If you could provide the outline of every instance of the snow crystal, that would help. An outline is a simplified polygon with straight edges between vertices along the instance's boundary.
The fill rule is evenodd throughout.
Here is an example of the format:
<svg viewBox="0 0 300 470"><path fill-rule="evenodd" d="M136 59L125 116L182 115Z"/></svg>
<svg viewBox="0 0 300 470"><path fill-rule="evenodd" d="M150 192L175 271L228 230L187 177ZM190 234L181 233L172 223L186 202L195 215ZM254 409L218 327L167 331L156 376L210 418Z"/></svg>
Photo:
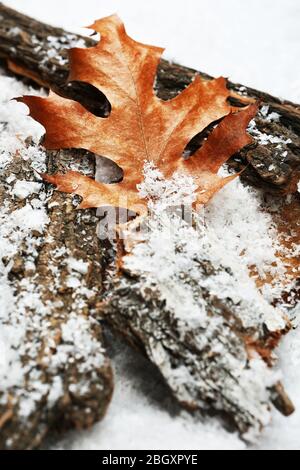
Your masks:
<svg viewBox="0 0 300 470"><path fill-rule="evenodd" d="M183 175L176 173L169 179L165 179L159 169L155 167L152 162L146 162L144 168L144 181L138 185L138 188L141 198L147 198L149 202L148 203L150 209L155 211L159 210L163 211L170 206L185 205L190 206L195 200L195 191L197 187L192 177Z"/></svg>
<svg viewBox="0 0 300 470"><path fill-rule="evenodd" d="M13 101L13 99L24 94L37 94L36 90L26 87L20 82L8 77L0 75L0 114L1 118L0 129L2 128L0 135L0 154L10 152L12 153L24 147L23 142L27 137L31 137L34 142L38 143L43 133L43 127L32 119L28 117L28 109L24 104Z"/></svg>
<svg viewBox="0 0 300 470"><path fill-rule="evenodd" d="M39 192L42 186L40 183L29 181L18 180L15 184L12 191L12 194L16 197L22 200L22 199L26 199L28 196Z"/></svg>
<svg viewBox="0 0 300 470"><path fill-rule="evenodd" d="M21 35L19 34L23 32L22 31L19 27L15 26L16 27L13 27L9 29L7 34L10 36L16 36Z"/></svg>
<svg viewBox="0 0 300 470"><path fill-rule="evenodd" d="M63 387L63 383L61 377L57 375L57 376L54 377L52 385L49 393L47 399L47 403L50 408L63 396L64 392Z"/></svg>
<svg viewBox="0 0 300 470"><path fill-rule="evenodd" d="M248 132L257 140L260 145L276 144L279 146L286 145L292 143L291 139L284 139L283 137L277 136L276 136L262 132L258 129L254 118L250 123L248 128Z"/></svg>
<svg viewBox="0 0 300 470"><path fill-rule="evenodd" d="M265 122L279 122L280 120L280 114L273 112L269 113L269 111L270 107L267 105L263 105L265 106L262 106L259 112L259 115L263 118Z"/></svg>
<svg viewBox="0 0 300 470"><path fill-rule="evenodd" d="M49 60L54 59L58 61L59 65L64 65L68 62L68 58L62 57L60 53L63 49L68 48L66 49L75 48L85 48L85 40L77 37L77 35L69 34L64 37L47 36L47 48L45 49L47 52L41 62L42 66L48 63ZM39 45L39 51L44 51ZM53 63L51 67L56 67Z"/></svg>
<svg viewBox="0 0 300 470"><path fill-rule="evenodd" d="M90 324L88 320L75 314L71 314L69 320L62 325L62 337L65 344L66 345L60 346L61 350L68 351L70 356L85 359L80 366L80 372L84 373L85 370L89 370L101 368L104 363L104 355L99 353L99 342L97 338L92 338L90 331ZM71 354L69 353L71 348Z"/></svg>
<svg viewBox="0 0 300 470"><path fill-rule="evenodd" d="M14 175L10 175L6 180L7 183L10 184L14 181L16 180L16 176Z"/></svg>
<svg viewBox="0 0 300 470"><path fill-rule="evenodd" d="M81 259L69 258L68 263L68 267L71 273L73 272L71 271L75 271L81 274L87 274L89 266L89 263L85 262L82 260Z"/></svg>
<svg viewBox="0 0 300 470"><path fill-rule="evenodd" d="M69 276L66 281L66 286L69 288L75 289L79 287L80 287L81 283L79 279L78 278L73 276Z"/></svg>
<svg viewBox="0 0 300 470"><path fill-rule="evenodd" d="M27 236L30 232L35 231L39 232L41 234L43 233L45 226L49 221L49 219L45 211L46 210L38 210L34 209L28 202L25 206L12 212L8 215L6 215L6 222L9 227L13 227L15 229L19 229L22 234L22 237ZM5 227L4 232L5 234Z"/></svg>

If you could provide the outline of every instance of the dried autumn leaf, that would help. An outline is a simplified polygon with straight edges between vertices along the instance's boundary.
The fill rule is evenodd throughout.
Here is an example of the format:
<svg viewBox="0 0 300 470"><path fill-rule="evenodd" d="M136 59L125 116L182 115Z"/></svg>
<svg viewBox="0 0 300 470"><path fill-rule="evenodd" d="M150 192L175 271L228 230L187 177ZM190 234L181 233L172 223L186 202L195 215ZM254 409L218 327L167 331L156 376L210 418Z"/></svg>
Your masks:
<svg viewBox="0 0 300 470"><path fill-rule="evenodd" d="M79 194L84 199L80 207L122 206L142 212L137 186L141 182L145 161L152 161L167 178L177 171L193 174L197 183L197 203L205 203L233 177L221 178L217 175L218 168L234 153L252 141L245 131L249 122L257 112L257 105L252 105L233 115L228 101L229 93L224 77L206 82L197 75L192 83L179 95L168 101L164 101L155 96L154 83L157 69L163 49L138 43L126 34L124 26L118 17L114 15L95 22L92 28L101 35L101 40L95 47L84 49L75 48L70 51L71 70L69 79L89 83L103 92L111 103L112 111L107 118L96 117L77 102L63 98L51 92L48 98L26 96L20 100L29 106L31 116L46 128L45 146L49 149L70 148L82 148L111 159L122 168L124 176L121 183L111 185L101 184L75 172L44 177L48 181L57 185L61 191ZM182 158L183 151L190 140L208 126L224 118L197 153L188 160Z"/></svg>

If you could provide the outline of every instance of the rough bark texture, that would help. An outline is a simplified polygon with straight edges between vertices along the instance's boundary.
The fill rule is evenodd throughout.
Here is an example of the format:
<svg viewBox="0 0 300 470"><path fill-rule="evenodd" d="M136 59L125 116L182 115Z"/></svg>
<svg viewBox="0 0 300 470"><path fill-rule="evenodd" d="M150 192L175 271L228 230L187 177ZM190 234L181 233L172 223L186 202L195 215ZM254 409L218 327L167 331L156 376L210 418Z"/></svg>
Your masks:
<svg viewBox="0 0 300 470"><path fill-rule="evenodd" d="M38 196L34 194L23 200L13 195L11 189L17 180L37 181L30 160L24 161L19 155L15 155L0 175L0 206L6 208L1 217L2 235L7 242L19 240L16 253L10 253L0 261L7 267L7 291L1 293L5 298L11 291L14 297L8 299L9 307L0 318L1 330L8 347L15 351L8 376L0 386L0 449L31 449L39 446L50 429L85 428L102 418L110 401L113 386L111 366L105 352L100 324L94 319L95 307L102 284L99 242L94 235L96 220L94 211L76 212L71 198L54 191L49 193L43 185ZM17 223L10 233L9 220L19 216L24 208L36 207L37 203L42 203L49 220L42 232L34 230L27 234L20 232ZM70 160L68 151L55 155L55 165L49 153L48 168L57 167L64 158ZM93 160L85 160L80 156L80 165L86 164L85 170L93 170ZM73 259L73 265L67 264Z"/></svg>
<svg viewBox="0 0 300 470"><path fill-rule="evenodd" d="M118 332L126 338L128 342L141 351L156 365L178 401L183 407L191 411L205 411L214 410L222 413L234 423L242 435L247 439L247 433L250 429L249 440L256 436L266 424L265 420L271 401L284 415L290 415L295 409L279 383L267 390L259 377L251 376L251 368L247 366L247 351L246 338L253 336L253 330L243 328L230 300L226 303L215 296L210 296L207 291L200 288L193 290L200 303L204 301L212 323L217 317L220 321L215 328L211 327L208 333L206 328L196 328L192 325L185 324L168 308L157 284L151 289L145 290L146 282L123 271L120 281L112 288L111 299L103 309L109 323ZM257 341L265 346L268 340L272 341L272 336L263 331L263 323ZM257 380L255 387L252 380ZM249 372L249 380L245 377Z"/></svg>
<svg viewBox="0 0 300 470"><path fill-rule="evenodd" d="M193 245L190 231L175 218L170 218L170 225L176 228L170 236L172 242L164 241L173 248L164 259L163 252L155 258L147 236L140 246L122 259L121 267L117 274L107 280L106 299L101 306L108 322L135 347L141 351L156 365L180 404L190 410L213 410L222 412L233 421L243 436L250 439L265 426L272 402L285 415L291 414L294 408L280 383L268 383L270 370L267 366L272 366L276 360L273 351L282 336L289 328L288 323L272 328L266 317L276 322L281 315L263 300L258 291L245 299L239 285L245 281L240 273L236 273L226 264L217 264L211 256L216 247L204 245L200 235L196 242L198 250L192 257L185 250L186 239ZM162 280L161 273L168 266L167 279ZM251 292L251 280L246 290ZM176 259L172 269L173 255Z"/></svg>
<svg viewBox="0 0 300 470"><path fill-rule="evenodd" d="M98 306L106 313L109 323L156 364L179 402L189 409L201 409L211 407L232 417L242 434L250 428L260 429L264 424L265 414L271 400L285 414L291 414L293 407L280 384L273 385L268 388L262 380L259 393L255 393L255 380L247 375L248 351L261 348L267 355L267 360L272 362L272 351L282 332L275 334L266 330L263 320L254 328L241 325L240 313L230 299L222 300L208 290L187 280L196 302L204 302L209 316L217 321L209 333L207 347L202 341L204 329L190 325L183 326L172 309L167 308L160 291L160 286L154 283L150 289L144 276L123 268L122 275L117 281L106 280L110 291L107 304ZM68 64L66 48L79 44L92 45L93 41L38 22L0 5L0 57L8 61L9 68L14 72L27 77L46 87L52 87L56 92L79 101L97 115L105 115L109 110L109 105L103 95L90 86L83 86L77 83L65 85L68 74ZM243 174L244 178L272 193L295 192L299 176L300 150L300 110L297 105L279 100L261 92L230 83L232 90L257 98L270 107L270 111L280 113L282 119L268 122L260 115L256 120L256 127L253 131L256 143L231 160L232 166L239 168L248 160L250 164ZM196 71L162 61L158 72L157 91L162 100L177 95L192 79ZM80 232L80 214L67 210L58 216L63 228L63 242L68 243L70 232ZM97 259L100 250L94 231L96 224L93 211L81 216L87 218L90 229L91 244L91 258ZM193 260L199 267L199 274L206 278L222 270L229 271L225 265L216 269L202 260ZM111 269L110 258L115 258L111 246L102 245L101 270ZM187 150L191 152L200 145L205 133L195 138ZM60 204L66 201L66 206L71 207L71 198L56 194ZM261 143L265 134L272 137L267 146ZM233 375L241 367L245 373L240 382L240 377ZM48 229L56 232L54 218ZM243 105L236 96L232 101L237 105ZM274 136L284 140L279 147ZM53 291L51 295L59 298L61 292ZM222 355L218 352L221 345L226 348ZM67 369L63 377L68 384L68 373ZM37 415L37 420L45 424L44 418ZM98 399L104 404L103 395L99 394ZM83 245L80 257L85 259ZM215 343L215 352L211 348L211 343ZM110 379L106 387L108 397ZM54 167L50 164L48 170L53 171ZM59 237L54 243L62 243ZM95 285L101 288L99 279ZM49 251L44 255L50 259ZM65 275L62 269L62 283ZM208 75L202 74L204 78L209 79ZM223 362L225 355L229 361ZM60 156L69 154L60 152Z"/></svg>
<svg viewBox="0 0 300 470"><path fill-rule="evenodd" d="M104 96L91 86L74 83L66 85L66 80L68 76L68 61L67 48L81 46L92 46L95 41L68 33L61 29L46 25L23 15L0 4L0 57L9 61L9 66L12 71L31 78L41 85L52 88L59 93L77 100L97 115L102 115L108 113L109 105ZM300 173L300 106L271 96L259 91L229 82L229 87L234 91L258 99L261 103L269 106L271 112L278 112L281 116L280 122L266 124L257 119L257 126L260 131L269 135L280 136L293 141L289 144L285 144L278 148L276 143L265 146L258 143L240 154L238 158L232 160L232 165L239 169L247 162L251 163L242 176L254 184L265 187L270 192L295 192ZM197 71L162 60L158 71L157 92L162 99L168 99L174 96L188 84ZM202 143L203 134L192 140L190 151L196 148ZM237 97L232 100L237 105L242 104ZM200 73L204 78L209 79L208 74Z"/></svg>

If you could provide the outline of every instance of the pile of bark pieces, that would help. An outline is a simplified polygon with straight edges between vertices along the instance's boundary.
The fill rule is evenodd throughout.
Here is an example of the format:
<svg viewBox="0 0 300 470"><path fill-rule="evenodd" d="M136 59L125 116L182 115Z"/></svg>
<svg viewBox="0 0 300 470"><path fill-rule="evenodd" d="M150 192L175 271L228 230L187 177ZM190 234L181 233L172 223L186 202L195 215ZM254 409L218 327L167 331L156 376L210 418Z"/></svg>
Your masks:
<svg viewBox="0 0 300 470"><path fill-rule="evenodd" d="M96 232L97 219L95 210L74 211L74 198L51 190L39 181L45 211L48 221L41 234L37 229L31 236L35 243L20 243L16 252L1 261L7 266L9 285L14 291L14 307L5 324L6 331L18 324L18 316L23 319L24 339L18 353L22 374L0 386L0 448L21 449L38 447L51 429L80 428L89 426L102 417L108 405L113 389L111 367L105 351L99 319L103 315L108 323L157 366L178 402L187 409L195 410L212 408L229 416L242 434L252 427L261 428L263 424L260 414L247 407L247 402L234 401L234 397L225 396L221 386L230 373L221 362L214 367L214 359L207 349L198 349L198 338L202 331L181 331L181 324L175 320L155 291L146 295L142 292L140 279L124 270L122 280L116 284L109 279L114 257L114 247L98 238ZM68 73L68 60L67 49L74 46L89 47L94 43L92 39L84 38L36 21L0 4L0 57L10 72L46 88L51 88L61 95L77 100L97 116L105 116L109 111L109 104L104 96L94 87L77 83L66 84ZM263 133L282 136L287 142L284 161L275 144L261 145L257 143L234 157L229 164L234 168L247 167L242 176L246 182L256 185L278 198L283 194L296 194L300 173L300 107L252 89L229 83L233 92L232 103L242 106L238 93L257 99L272 112L280 113L281 121L268 123L258 118L256 122L257 129ZM25 181L37 181L37 176L29 162L20 161L17 155L0 176L0 203L7 206L7 214L24 209L26 203L15 198L8 190L15 176ZM195 71L163 60L159 67L156 88L161 99L171 99L193 79ZM237 325L234 311L210 293L196 292L205 298L209 310L216 309L227 319L226 347L234 359L246 354L238 339L249 334ZM76 161L80 171L90 175L95 175L95 156L83 151L61 151L55 153L47 152L46 163L48 173L52 173ZM268 400L259 406L269 406L272 402L283 414L288 415L293 411L293 406L279 382L267 394ZM261 326L258 336L262 347L277 342ZM192 388L179 382L182 370L194 379ZM191 143L189 151L198 147L205 136L199 135ZM118 180L119 175L107 173L107 168L104 176L112 182ZM211 276L212 266L202 266L203 275ZM199 391L194 385L205 380L205 392ZM27 296L38 298L38 302L24 302ZM104 296L109 299L104 310L100 300ZM211 78L201 73L206 80Z"/></svg>

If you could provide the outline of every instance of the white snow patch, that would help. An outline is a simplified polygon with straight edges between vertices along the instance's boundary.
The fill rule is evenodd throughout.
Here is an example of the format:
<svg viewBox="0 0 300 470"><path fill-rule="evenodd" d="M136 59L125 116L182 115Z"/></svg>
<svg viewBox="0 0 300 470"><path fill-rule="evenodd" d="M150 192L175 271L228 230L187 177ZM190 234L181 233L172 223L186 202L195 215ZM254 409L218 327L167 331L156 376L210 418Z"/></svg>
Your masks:
<svg viewBox="0 0 300 470"><path fill-rule="evenodd" d="M89 266L89 262L85 262L81 259L69 258L68 263L68 267L71 274L74 271L81 274L87 274Z"/></svg>
<svg viewBox="0 0 300 470"><path fill-rule="evenodd" d="M263 196L261 192L253 188L244 186L238 178L231 182L218 192L201 213L201 222L205 235L215 246L214 250L216 262L220 262L221 259L231 266L234 261L233 271L242 265L248 277L250 269L255 265L258 275L263 279L269 274L279 274L277 281L267 293L267 300L270 302L277 298L284 286L280 284L280 276L284 276L285 268L282 262L278 259L277 252L279 248L278 234L270 215L263 210ZM189 213L190 205L195 199L195 185L192 177L178 174L169 180L164 179L161 173L151 164L146 163L144 171L144 182L139 185L140 196L149 198L149 207L156 216L163 214L168 207L182 204L182 200L187 206L187 222L192 223ZM155 244L158 254L163 250L168 249L166 239L170 239L172 226L168 221L164 220L169 227L156 234L151 243ZM220 174L227 176L228 172L222 168ZM167 264L164 269L171 269ZM160 243L160 239L164 240L164 244Z"/></svg>
<svg viewBox="0 0 300 470"><path fill-rule="evenodd" d="M18 180L15 184L12 191L12 194L16 197L22 200L35 193L39 193L40 190L42 186L42 184L36 182L28 181Z"/></svg>
<svg viewBox="0 0 300 470"><path fill-rule="evenodd" d="M10 213L6 216L6 220L10 230L11 226L15 230L19 230L22 237L23 238L30 234L31 232L36 231L42 234L46 225L50 221L45 211L41 209L34 209L28 202L25 206ZM5 227L4 223L3 232L5 235Z"/></svg>
<svg viewBox="0 0 300 470"><path fill-rule="evenodd" d="M151 162L145 162L144 169L144 180L139 184L137 188L139 191L141 198L147 198L148 200L149 209L157 211L163 211L170 206L185 205L190 206L195 200L195 191L197 187L192 177L187 175L180 175L179 173L175 173L170 179L166 179L158 168Z"/></svg>
<svg viewBox="0 0 300 470"><path fill-rule="evenodd" d="M260 110L260 114L264 119L267 122L279 122L281 116L277 112L273 112L269 113L269 111L270 107L268 105L264 105Z"/></svg>
<svg viewBox="0 0 300 470"><path fill-rule="evenodd" d="M65 65L69 60L60 56L60 52L64 49L77 48L86 48L84 39L79 39L73 34L69 34L65 37L47 36L47 53L42 61L42 65L47 63L49 60L54 59L61 65Z"/></svg>
<svg viewBox="0 0 300 470"><path fill-rule="evenodd" d="M217 201L213 201L203 213L194 217L197 225L196 229L177 217L173 217L162 211L157 202L143 243L136 244L131 255L125 258L125 266L131 271L146 275L150 285L153 277L164 294L167 305L178 313L178 318L190 322L192 318L196 326L205 327L208 319L205 309L198 300L194 303L190 285L180 281L187 276L213 293L224 298L229 297L240 306L241 319L245 327L257 326L262 323L266 323L271 331L284 328L285 323L280 311L273 308L263 298L256 287L254 280L249 275L249 268L257 263L262 275L274 269L273 264L277 262L276 253L276 231L271 227L271 218L259 211L259 203L241 183L236 182L219 193ZM201 258L210 262L216 269L216 273L204 280L198 267L192 260ZM164 197L163 208L167 204ZM253 223L254 219L256 227L254 231ZM236 203L232 204L235 198Z"/></svg>
<svg viewBox="0 0 300 470"><path fill-rule="evenodd" d="M277 144L278 147L292 143L292 139L284 139L284 138L280 136L276 136L262 132L257 128L256 123L254 118L250 123L248 128L248 132L257 140L260 145Z"/></svg>
<svg viewBox="0 0 300 470"><path fill-rule="evenodd" d="M18 27L17 26L10 28L8 31L8 35L11 36L11 37L20 35L21 32L22 34L22 30Z"/></svg>
<svg viewBox="0 0 300 470"><path fill-rule="evenodd" d="M81 283L79 279L77 277L73 276L69 276L66 281L66 286L69 288L76 289L80 287Z"/></svg>

